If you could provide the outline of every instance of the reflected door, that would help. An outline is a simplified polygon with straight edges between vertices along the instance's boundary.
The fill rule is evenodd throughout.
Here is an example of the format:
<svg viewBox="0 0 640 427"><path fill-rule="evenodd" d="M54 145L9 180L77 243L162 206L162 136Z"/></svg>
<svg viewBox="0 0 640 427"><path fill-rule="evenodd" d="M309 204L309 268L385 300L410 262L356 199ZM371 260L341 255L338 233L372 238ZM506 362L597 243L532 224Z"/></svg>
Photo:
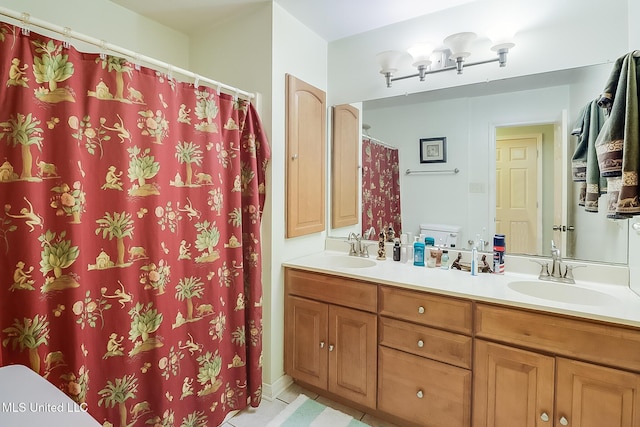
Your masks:
<svg viewBox="0 0 640 427"><path fill-rule="evenodd" d="M542 135L529 135L496 139L496 232L506 236L506 247L513 253L536 254L538 238L541 232L541 218L538 207L539 171L538 151L541 146Z"/></svg>

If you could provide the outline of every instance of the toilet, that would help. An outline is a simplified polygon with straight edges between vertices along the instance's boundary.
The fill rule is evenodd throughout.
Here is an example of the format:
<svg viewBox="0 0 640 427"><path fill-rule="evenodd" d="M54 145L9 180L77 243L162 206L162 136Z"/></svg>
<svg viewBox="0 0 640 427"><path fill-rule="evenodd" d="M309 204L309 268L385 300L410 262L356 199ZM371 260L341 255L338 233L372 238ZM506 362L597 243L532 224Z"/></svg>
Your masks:
<svg viewBox="0 0 640 427"><path fill-rule="evenodd" d="M436 245L444 244L445 247L452 247L450 248L458 247L458 237L460 233L461 227L449 225L424 223L425 224L420 224L420 234L424 234L425 237L433 237Z"/></svg>

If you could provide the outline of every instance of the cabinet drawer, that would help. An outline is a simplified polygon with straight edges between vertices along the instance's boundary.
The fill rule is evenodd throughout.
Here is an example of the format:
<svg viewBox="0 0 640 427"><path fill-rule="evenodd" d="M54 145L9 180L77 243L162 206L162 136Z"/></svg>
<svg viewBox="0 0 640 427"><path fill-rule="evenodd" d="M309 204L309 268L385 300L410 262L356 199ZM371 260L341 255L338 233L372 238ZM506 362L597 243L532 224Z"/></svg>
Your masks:
<svg viewBox="0 0 640 427"><path fill-rule="evenodd" d="M471 368L472 339L468 336L453 333L389 318L380 317L380 344L417 355L469 369Z"/></svg>
<svg viewBox="0 0 640 427"><path fill-rule="evenodd" d="M318 273L314 273L292 269L285 269L285 292L290 295L294 295L372 312L376 312L377 308L377 285Z"/></svg>
<svg viewBox="0 0 640 427"><path fill-rule="evenodd" d="M415 322L425 325L438 327L470 335L472 331L472 303L454 298L437 296L420 292L396 288L380 286L380 314L389 317Z"/></svg>
<svg viewBox="0 0 640 427"><path fill-rule="evenodd" d="M608 324L594 322L497 306L476 304L476 336L503 342L546 351L556 354L636 371L640 371L640 331Z"/></svg>
<svg viewBox="0 0 640 427"><path fill-rule="evenodd" d="M426 426L470 427L471 386L471 371L455 367L449 365L381 346L379 352L378 409L413 423Z"/></svg>

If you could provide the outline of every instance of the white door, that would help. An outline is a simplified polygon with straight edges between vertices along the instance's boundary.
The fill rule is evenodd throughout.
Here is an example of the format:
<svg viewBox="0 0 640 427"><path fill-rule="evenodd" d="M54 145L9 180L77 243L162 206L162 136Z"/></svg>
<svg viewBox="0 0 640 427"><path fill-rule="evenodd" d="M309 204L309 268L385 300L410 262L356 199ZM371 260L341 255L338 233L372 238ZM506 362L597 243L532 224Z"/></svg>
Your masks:
<svg viewBox="0 0 640 427"><path fill-rule="evenodd" d="M539 212L538 199L540 171L538 153L542 143L542 134L503 137L496 140L496 233L505 234L506 238L506 246L510 253L537 254L539 237L541 233L541 216Z"/></svg>

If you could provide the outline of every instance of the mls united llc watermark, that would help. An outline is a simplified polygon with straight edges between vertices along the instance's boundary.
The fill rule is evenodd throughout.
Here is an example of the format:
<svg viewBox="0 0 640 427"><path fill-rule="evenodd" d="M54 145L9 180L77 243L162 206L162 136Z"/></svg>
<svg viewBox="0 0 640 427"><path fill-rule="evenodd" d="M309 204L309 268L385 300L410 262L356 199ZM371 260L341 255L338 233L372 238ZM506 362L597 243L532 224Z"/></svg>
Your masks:
<svg viewBox="0 0 640 427"><path fill-rule="evenodd" d="M88 412L88 407L87 403L83 403L79 404L75 402L56 403L42 402L1 402L0 408L0 412L5 413L61 413Z"/></svg>

